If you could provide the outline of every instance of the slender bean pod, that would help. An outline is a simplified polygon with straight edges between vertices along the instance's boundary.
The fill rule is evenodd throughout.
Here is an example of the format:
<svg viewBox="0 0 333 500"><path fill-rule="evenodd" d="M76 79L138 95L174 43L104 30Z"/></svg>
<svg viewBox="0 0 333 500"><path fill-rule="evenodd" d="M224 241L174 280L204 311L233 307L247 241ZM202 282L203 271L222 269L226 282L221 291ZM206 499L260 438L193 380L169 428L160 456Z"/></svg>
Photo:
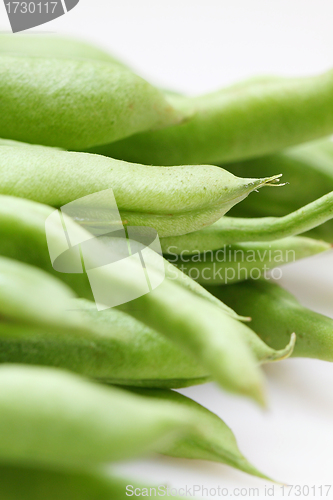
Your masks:
<svg viewBox="0 0 333 500"><path fill-rule="evenodd" d="M201 423L200 428L197 433L189 438L185 437L177 440L170 446L167 445L161 449L164 454L176 457L183 458L205 460L223 463L249 474L270 480L266 475L264 475L257 469L243 456L238 447L236 439L233 433L223 420L210 411L189 398L175 391L159 390L130 389L138 394L150 397L154 400L158 400L171 402L176 406L183 408L190 408L193 412L198 414L198 419Z"/></svg>
<svg viewBox="0 0 333 500"><path fill-rule="evenodd" d="M93 193L112 188L124 224L132 226L147 226L155 228L161 236L179 235L199 229L216 221L234 205L244 199L248 194L264 185L269 185L278 181L279 175L263 179L240 179L220 168L206 165L200 166L187 166L164 168L137 165L85 153L72 153L49 148L30 148L4 146L0 148L0 193L25 198L58 207Z"/></svg>
<svg viewBox="0 0 333 500"><path fill-rule="evenodd" d="M318 240L302 237L291 237L269 242L254 242L240 243L237 245L228 245L214 252L210 251L202 253L198 252L192 255L184 254L178 255L174 253L167 257L184 272L197 281L202 284L229 284L249 279L258 279L263 276L271 269L304 258L326 251L331 249L331 244Z"/></svg>
<svg viewBox="0 0 333 500"><path fill-rule="evenodd" d="M215 163L224 163L273 153L288 147L327 136L333 133L333 72L330 71L322 75L304 78L265 78L252 80L210 94L181 101L181 110L188 109L189 118L182 123L157 131L146 131L108 145L95 148L91 151L125 160L156 165Z"/></svg>
<svg viewBox="0 0 333 500"><path fill-rule="evenodd" d="M115 309L97 311L96 305L88 301L74 300L71 291L62 283L43 271L27 265L1 257L0 262L0 278L2 285L0 291L0 363L21 363L65 368L78 373L118 385L127 385L149 387L183 387L205 382L211 378L209 372L199 364L197 360L166 339L158 333L132 317ZM249 328L240 331L259 363L280 359L290 355L293 347L293 342L279 352L267 347Z"/></svg>
<svg viewBox="0 0 333 500"><path fill-rule="evenodd" d="M274 348L279 348L289 336L291 332L295 332L297 339L292 356L297 357L315 358L327 361L333 361L333 319L312 311L301 305L293 295L276 284L264 281L237 283L227 287L209 287L210 291L243 314L251 313L252 319L251 326L262 339Z"/></svg>
<svg viewBox="0 0 333 500"><path fill-rule="evenodd" d="M126 458L155 449L163 439L174 439L182 433L190 433L195 428L196 420L191 411L166 403L146 399L115 388L106 387L87 381L67 372L48 368L32 367L17 365L1 365L0 370L1 393L0 398L0 457L2 462L32 465L46 465L64 467L82 467Z"/></svg>
<svg viewBox="0 0 333 500"><path fill-rule="evenodd" d="M207 372L225 388L240 394L245 394L263 402L263 384L262 375L256 365L256 360L241 333L246 327L227 313L191 291L167 278L153 291L119 307L148 326L183 346L206 368ZM0 254L38 266L56 275L72 287L81 297L91 295L90 285L86 274L57 273L51 265L45 234L45 219L53 212L51 208L24 199L2 196L0 200ZM136 296L142 295L142 267L135 266L133 261L120 269L103 267L90 256L86 264L91 267L97 266L100 284L104 290L117 290L118 294L136 292ZM66 229L80 241L88 240L86 231L66 216ZM48 241L57 249L63 240L63 226L54 224L48 236ZM155 270L151 268L150 273L154 277ZM25 241L25 248L20 244Z"/></svg>
<svg viewBox="0 0 333 500"><path fill-rule="evenodd" d="M143 131L170 125L183 119L183 115L172 107L160 91L132 72L116 63L79 59L64 59L33 57L18 57L0 54L0 137L33 143L79 150L113 141Z"/></svg>
<svg viewBox="0 0 333 500"><path fill-rule="evenodd" d="M282 217L244 218L224 216L213 224L200 230L177 237L166 237L161 239L162 251L167 254L195 253L210 250L217 250L225 245L253 241L271 241L297 235L306 232L323 224L333 218L333 191L313 202L289 214Z"/></svg>

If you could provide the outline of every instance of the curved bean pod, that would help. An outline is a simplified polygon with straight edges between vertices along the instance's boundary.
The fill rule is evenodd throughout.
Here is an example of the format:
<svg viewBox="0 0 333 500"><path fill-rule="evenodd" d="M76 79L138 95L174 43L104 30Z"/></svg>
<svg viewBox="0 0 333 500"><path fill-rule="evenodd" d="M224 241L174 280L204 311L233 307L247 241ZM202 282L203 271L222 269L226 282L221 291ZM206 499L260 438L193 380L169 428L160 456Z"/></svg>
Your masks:
<svg viewBox="0 0 333 500"><path fill-rule="evenodd" d="M177 237L166 237L161 239L161 244L163 252L167 254L193 253L211 250L217 250L225 245L253 241L271 241L297 235L306 232L323 224L333 218L333 190L332 192L301 208L289 214L281 217L246 218L225 216L213 224L200 230Z"/></svg>
<svg viewBox="0 0 333 500"><path fill-rule="evenodd" d="M189 355L155 331L130 316L115 309L97 311L95 303L79 300L73 300L71 290L51 276L33 267L0 257L0 278L2 285L0 289L0 363L19 363L59 367L118 385L131 385L147 387L183 387L205 382L210 378L209 371L201 366L194 357ZM251 330L247 328L240 331L259 363L281 359L291 354L293 343L279 351L275 351L266 346Z"/></svg>
<svg viewBox="0 0 333 500"><path fill-rule="evenodd" d="M14 147L5 146L0 148L0 194L14 195L58 207L85 196L112 187L124 225L154 227L161 236L177 235L197 230L217 220L235 204L241 202L251 191L278 181L279 175L263 179L240 179L220 168L206 165L200 166L184 166L167 168L151 167L126 163L97 155L60 151L52 148Z"/></svg>
<svg viewBox="0 0 333 500"><path fill-rule="evenodd" d="M0 59L0 137L26 142L79 150L116 140L143 131L170 125L183 119L183 115L172 107L160 91L141 78L122 66L109 62L86 60L31 57L17 57L1 54Z"/></svg>
<svg viewBox="0 0 333 500"><path fill-rule="evenodd" d="M6 461L19 464L67 467L82 467L121 459L137 455L156 448L163 438L175 439L182 433L190 433L195 428L196 420L191 411L166 403L145 399L127 392L93 383L67 372L55 369L14 365L1 365L0 370L1 393L0 398L0 457L2 462Z"/></svg>
<svg viewBox="0 0 333 500"><path fill-rule="evenodd" d="M56 500L69 498L73 500L124 500L128 499L128 494L137 487L142 491L143 485L137 484L136 480L126 479L120 478L100 470L66 470L27 466L4 464L0 464L0 479L1 483L0 500L46 500ZM155 488L151 485L152 493ZM126 490L127 486L133 487ZM148 493L150 488L146 486ZM176 499L180 500L179 496Z"/></svg>
<svg viewBox="0 0 333 500"><path fill-rule="evenodd" d="M249 279L258 279L262 276L265 276L268 270L331 249L331 244L318 240L302 237L292 237L270 242L254 242L240 243L237 245L228 245L214 252L210 251L202 253L197 253L190 256L186 254L178 255L172 254L167 257L178 267L192 278L202 284L229 284Z"/></svg>
<svg viewBox="0 0 333 500"><path fill-rule="evenodd" d="M160 451L167 455L182 458L205 460L223 463L249 474L270 480L267 476L258 471L241 453L238 447L236 439L230 428L226 425L224 421L204 407L187 397L174 391L158 390L130 389L135 393L149 397L154 400L158 400L171 402L177 407L186 408L190 408L193 413L197 413L200 421L200 430L190 438L184 437L175 441L172 445L168 445L161 447Z"/></svg>
<svg viewBox="0 0 333 500"><path fill-rule="evenodd" d="M224 287L209 287L210 291L243 314L251 313L252 318L251 327L262 339L274 348L279 348L289 336L291 332L295 332L297 337L295 347L292 356L297 357L314 358L326 361L333 361L333 319L312 311L301 305L293 295L278 285L267 281L250 281Z"/></svg>
<svg viewBox="0 0 333 500"><path fill-rule="evenodd" d="M231 216L242 217L264 217L268 215L280 217L299 209L333 190L333 142L329 140L323 140L297 147L275 155L228 165L228 170L239 176L245 175L262 176L268 175L273 171L281 172L287 184L278 194L271 190L267 197L265 191L261 191L258 196L249 198L240 206L234 207L231 212ZM311 230L309 236L333 242L333 222L328 222ZM297 196L295 196L295 187L297 187Z"/></svg>
<svg viewBox="0 0 333 500"><path fill-rule="evenodd" d="M182 123L157 131L146 131L111 144L95 148L91 151L130 161L158 165L216 163L224 163L273 153L282 149L304 142L327 136L333 133L333 70L322 75L304 78L270 78L256 79L206 95L188 99L185 107L183 99L181 110L187 106L190 117Z"/></svg>
<svg viewBox="0 0 333 500"><path fill-rule="evenodd" d="M214 305L169 279L165 279L161 285L151 292L137 299L119 307L132 316L186 348L222 386L231 391L250 396L262 402L263 381L261 372L257 368L255 358L242 336L240 329L245 326ZM2 196L0 200L0 254L38 266L56 275L68 284L81 296L92 296L91 289L86 274L78 274L58 273L52 268L45 236L45 219L53 212L51 208L24 199ZM104 267L99 269L99 277L104 289L130 292L137 291L137 297L142 293L142 281L136 277L141 276L142 266L139 270L133 263L125 268L108 270ZM87 232L70 219L65 218L67 229L77 236L79 241L86 241ZM63 227L54 224L48 237L56 249L63 240ZM87 264L94 266L93 260ZM94 264L100 267L100 261Z"/></svg>

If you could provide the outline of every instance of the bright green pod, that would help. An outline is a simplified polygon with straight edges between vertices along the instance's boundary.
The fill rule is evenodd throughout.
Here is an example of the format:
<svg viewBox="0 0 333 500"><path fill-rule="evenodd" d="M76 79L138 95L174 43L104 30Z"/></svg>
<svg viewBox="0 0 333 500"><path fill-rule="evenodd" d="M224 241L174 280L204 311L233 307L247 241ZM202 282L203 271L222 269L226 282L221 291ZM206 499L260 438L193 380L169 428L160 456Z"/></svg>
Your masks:
<svg viewBox="0 0 333 500"><path fill-rule="evenodd" d="M1 462L32 465L67 467L75 468L89 466L127 458L151 451L165 441L175 439L184 434L191 433L197 424L195 416L187 409L176 407L170 403L150 400L118 389L95 384L68 372L49 368L29 367L22 365L1 365L0 370L0 458Z"/></svg>
<svg viewBox="0 0 333 500"><path fill-rule="evenodd" d="M138 76L120 65L99 60L28 57L18 57L0 54L0 137L31 143L79 150L117 140L142 131L154 129L176 123L183 119L183 115L172 107L160 91Z"/></svg>
<svg viewBox="0 0 333 500"><path fill-rule="evenodd" d="M241 179L218 167L206 165L163 168L131 164L97 155L62 151L52 148L15 147L5 146L0 148L0 194L11 195L28 199L58 207L88 195L111 188L113 192L124 224L132 226L146 226L155 228L160 236L178 235L197 230L216 221L234 205L244 199L248 194L262 186L277 183L279 175L263 179Z"/></svg>
<svg viewBox="0 0 333 500"><path fill-rule="evenodd" d="M225 163L273 153L288 147L327 136L333 133L333 70L321 75L303 78L264 78L254 79L207 95L180 100L179 109L188 113L190 118L180 124L157 131L146 131L111 144L95 148L91 151L125 160L148 164L161 165L216 163Z"/></svg>
<svg viewBox="0 0 333 500"><path fill-rule="evenodd" d="M209 287L210 291L242 314L252 313L251 328L269 345L277 349L288 339L291 332L296 332L296 342L292 357L314 358L326 361L333 361L333 319L312 311L301 305L293 295L278 285L267 281L251 281L224 287Z"/></svg>
<svg viewBox="0 0 333 500"><path fill-rule="evenodd" d="M236 245L227 245L216 251L208 251L203 253L197 252L189 256L187 251L179 255L173 254L167 255L168 259L194 280L202 284L229 284L250 279L256 280L265 276L269 270L300 259L312 256L331 249L331 244L318 240L302 237L292 237L270 242L254 242L240 243Z"/></svg>
<svg viewBox="0 0 333 500"><path fill-rule="evenodd" d="M136 480L117 477L116 475L99 470L91 469L75 470L56 468L57 469L7 464L0 464L0 480L1 484L0 495L0 500L57 500L70 498L70 500L127 500L133 492L139 493L142 492L154 495L154 492L158 492L158 486L150 486L138 484ZM163 492L163 487L159 490ZM175 498L180 500L179 496Z"/></svg>
<svg viewBox="0 0 333 500"><path fill-rule="evenodd" d="M38 269L0 256L0 280L2 285L0 292L0 363L18 363L47 366L60 367L97 379L118 385L127 385L149 387L183 387L205 382L211 378L210 372L199 363L196 358L185 352L172 342L134 318L114 308L98 311L94 303L82 300L73 300L73 293L64 284L48 274ZM266 345L248 328L244 328L241 332L258 362L263 363L287 357L292 352L293 342L279 351L274 351Z"/></svg>
<svg viewBox="0 0 333 500"><path fill-rule="evenodd" d="M187 349L215 380L219 382L225 389L263 401L263 379L254 355L242 336L242 324L214 304L169 278L165 279L159 286L149 293L142 292L141 270L131 261L120 269L102 267L91 255L86 264L97 269L100 284L104 290L117 290L117 293L135 293L139 298L118 307L153 329ZM54 274L71 286L80 297L92 296L87 274L58 273L52 268L45 235L45 221L52 211L50 207L19 198L1 196L0 201L0 254L40 267ZM63 243L63 225L53 224L48 234L48 243L57 248ZM80 241L87 241L87 232L68 217L64 217L67 230ZM160 281L160 277L154 269L150 269L150 277ZM26 244L22 248L22 240Z"/></svg>
<svg viewBox="0 0 333 500"><path fill-rule="evenodd" d="M287 215L280 217L245 218L224 216L213 224L200 230L180 236L161 238L161 245L164 254L190 254L212 250L217 250L225 245L230 244L253 241L271 241L297 235L308 231L314 228L319 234L321 231L320 225L325 223L333 218L333 191L313 202ZM332 239L332 234L329 234L328 242ZM311 230L311 235L315 232ZM325 229L324 234L328 233Z"/></svg>
<svg viewBox="0 0 333 500"><path fill-rule="evenodd" d="M185 436L175 441L171 444L167 444L159 450L164 454L175 457L181 458L203 460L222 463L242 471L248 474L270 480L268 477L256 469L243 455L240 451L235 437L232 431L226 424L226 423L215 414L191 399L177 392L168 390L156 390L135 389L131 388L135 393L149 397L155 400L167 401L173 404L177 407L191 409L192 413L198 415L198 421L200 421L200 429L190 437Z"/></svg>
<svg viewBox="0 0 333 500"><path fill-rule="evenodd" d="M281 172L287 185L277 193L272 190L268 193L262 190L256 197L251 197L244 201L241 206L234 207L230 213L236 217L264 217L268 216L281 217L295 211L321 197L333 190L333 143L330 139L311 143L287 150L278 154L232 164L228 165L227 169L236 175L266 176L275 171ZM311 230L309 236L333 242L333 222L327 222ZM297 195L294 193L297 187Z"/></svg>

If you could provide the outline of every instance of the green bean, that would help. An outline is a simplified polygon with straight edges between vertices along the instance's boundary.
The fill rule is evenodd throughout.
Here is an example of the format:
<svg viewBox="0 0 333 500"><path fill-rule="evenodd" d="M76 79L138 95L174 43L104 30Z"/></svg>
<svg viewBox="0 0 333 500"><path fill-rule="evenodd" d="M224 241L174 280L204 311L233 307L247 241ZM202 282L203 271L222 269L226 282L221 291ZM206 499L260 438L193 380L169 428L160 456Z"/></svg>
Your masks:
<svg viewBox="0 0 333 500"><path fill-rule="evenodd" d="M161 236L179 235L199 229L217 220L235 204L244 199L249 193L262 186L271 184L278 181L279 175L263 179L239 179L220 168L209 165L173 167L168 169L131 164L87 153L71 153L50 148L30 148L4 146L0 148L0 193L21 197L58 207L85 196L108 188L112 188L124 224L135 226L147 226L155 228Z"/></svg>
<svg viewBox="0 0 333 500"><path fill-rule="evenodd" d="M239 176L245 175L262 176L268 175L273 171L281 172L287 184L278 194L271 190L268 197L263 190L255 197L250 197L230 212L231 216L242 217L282 216L299 209L333 190L333 142L326 140L312 143L288 150L279 154L228 165L228 170ZM309 236L333 242L333 222L328 222L311 230ZM294 194L297 186L297 195Z"/></svg>
<svg viewBox="0 0 333 500"><path fill-rule="evenodd" d="M113 141L141 131L154 129L176 123L183 119L182 114L173 108L160 91L129 70L119 65L101 61L31 57L16 57L8 55L0 55L0 137L26 142L61 147L68 149L82 149Z"/></svg>
<svg viewBox="0 0 333 500"><path fill-rule="evenodd" d="M256 359L241 334L246 327L213 304L170 279L166 278L156 289L137 299L118 307L148 326L184 347L205 367L208 373L226 389L241 394L250 396L261 402L263 401L262 375L256 365ZM58 273L52 268L48 251L45 234L45 219L53 212L51 208L24 199L2 196L0 200L0 254L35 265L53 273L68 284L82 297L92 295L86 274L78 274ZM141 268L137 268L132 261L120 269L103 267L99 268L100 264L99 260L95 261L89 255L88 267L97 267L101 287L105 290L116 290L120 295L124 292L142 294ZM53 224L48 235L48 242L56 248L63 242L63 225ZM88 237L86 231L66 216L66 229L80 241L85 241ZM155 270L150 268L150 275L155 279ZM23 249L21 241L26 242Z"/></svg>
<svg viewBox="0 0 333 500"><path fill-rule="evenodd" d="M163 387L181 387L207 381L209 377L207 371L199 365L196 359L179 349L176 345L142 323L116 309L97 311L95 304L89 301L73 300L73 293L60 281L38 269L0 256L0 363L18 363L60 367L94 378L106 380L118 385L135 385Z"/></svg>
<svg viewBox="0 0 333 500"><path fill-rule="evenodd" d="M0 479L1 483L0 496L0 500L57 500L70 498L72 500L127 500L132 490L138 488L137 493L145 487L141 484L137 484L136 480L123 479L100 470L66 470L7 464L0 464ZM153 493L155 487L145 485L146 488Z"/></svg>
<svg viewBox="0 0 333 500"><path fill-rule="evenodd" d="M175 407L169 403L155 402L121 390L92 383L67 372L48 368L28 367L21 365L1 365L0 370L1 393L0 398L0 459L9 463L66 467L82 467L131 457L155 449L164 439L176 439L179 435L192 432L197 424L196 419L189 410Z"/></svg>
<svg viewBox="0 0 333 500"><path fill-rule="evenodd" d="M251 313L252 318L251 327L269 345L277 349L288 339L291 332L296 332L297 339L292 356L297 357L315 358L327 361L333 361L333 319L312 311L301 305L293 295L276 284L266 281L238 283L227 287L209 287L210 291L243 314Z"/></svg>
<svg viewBox="0 0 333 500"><path fill-rule="evenodd" d="M249 279L258 279L262 276L265 276L268 270L277 267L281 265L314 255L321 252L331 249L331 244L321 241L303 237L292 237L270 242L254 242L240 243L236 245L227 245L216 251L209 251L202 253L198 252L191 255L184 253L178 256L177 254L171 254L167 257L184 272L197 281L202 284L229 284Z"/></svg>
<svg viewBox="0 0 333 500"><path fill-rule="evenodd" d="M158 165L216 163L224 163L273 153L285 148L332 134L333 130L333 71L321 75L304 78L269 78L257 79L206 95L187 99L188 114L192 116L182 123L156 131L147 131L104 146L93 148L91 151L129 161ZM180 109L185 110L184 100Z"/></svg>
<svg viewBox="0 0 333 500"><path fill-rule="evenodd" d="M171 445L167 445L161 448L163 454L175 457L191 459L205 460L223 463L249 474L270 480L267 476L263 474L251 464L248 461L239 450L236 439L231 429L226 425L224 421L204 407L187 397L177 392L168 390L136 389L130 388L134 393L150 397L154 400L158 400L172 402L176 407L185 408L190 408L193 413L197 413L201 424L197 433L189 437L185 436L175 441Z"/></svg>
<svg viewBox="0 0 333 500"><path fill-rule="evenodd" d="M301 208L289 214L282 217L245 218L224 216L213 224L200 230L177 237L166 237L161 239L162 251L167 254L172 253L174 254L203 252L210 250L217 250L225 245L253 241L270 241L300 234L317 227L333 218L333 190L332 192Z"/></svg>
<svg viewBox="0 0 333 500"><path fill-rule="evenodd" d="M31 34L27 35L22 34L14 37L9 34L0 34L0 55L9 54L14 56L21 55L29 57L55 58L76 59L84 59L107 62L123 66L125 65L102 49L82 40L65 36L43 34L42 38L38 35Z"/></svg>
<svg viewBox="0 0 333 500"><path fill-rule="evenodd" d="M0 256L0 280L2 284L0 291L0 363L19 363L59 367L118 385L127 385L149 387L182 387L205 382L211 377L208 371L199 364L196 359L185 352L156 332L130 316L115 309L97 311L96 305L88 301L73 300L71 290L53 277L36 268ZM289 356L293 347L293 342L279 351L275 351L266 346L251 330L247 328L242 331L245 340L259 362L267 362Z"/></svg>

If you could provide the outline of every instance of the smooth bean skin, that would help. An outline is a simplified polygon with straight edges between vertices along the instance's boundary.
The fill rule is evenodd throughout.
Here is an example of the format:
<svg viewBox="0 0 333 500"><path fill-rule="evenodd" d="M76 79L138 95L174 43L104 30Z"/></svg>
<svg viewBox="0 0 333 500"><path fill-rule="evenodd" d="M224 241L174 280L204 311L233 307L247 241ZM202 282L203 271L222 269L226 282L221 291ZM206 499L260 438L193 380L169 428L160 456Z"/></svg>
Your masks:
<svg viewBox="0 0 333 500"><path fill-rule="evenodd" d="M132 226L147 226L155 228L160 236L178 235L199 229L216 221L235 204L240 202L251 192L260 187L278 181L279 176L262 179L239 179L223 169L209 165L162 168L131 164L97 155L62 151L51 148L13 147L5 146L0 148L0 194L16 196L59 207L90 194L112 188L124 224Z"/></svg>
<svg viewBox="0 0 333 500"><path fill-rule="evenodd" d="M113 141L143 131L170 125L183 119L182 114L173 108L160 91L132 72L116 63L79 59L64 59L33 57L17 57L0 54L0 137L36 144L79 150Z"/></svg>
<svg viewBox="0 0 333 500"><path fill-rule="evenodd" d="M69 286L81 297L93 300L90 284L86 274L80 274L60 273L54 270L52 266L45 233L45 221L55 209L44 205L27 200L9 196L0 196L0 255L38 267L60 279ZM58 227L53 225L51 238L55 248L62 239L63 231Z"/></svg>
<svg viewBox="0 0 333 500"><path fill-rule="evenodd" d="M36 319L33 325L7 314L0 322L0 363L19 363L63 368L89 377L121 386L126 385L145 387L172 388L186 387L209 381L212 377L207 369L202 367L195 357L185 352L172 342L134 318L114 308L98 312L94 303L82 300L71 301L71 306L80 320L76 317L76 325L70 316L67 324L63 319L60 329L58 325L41 323ZM246 328L240 332L259 363L265 363L288 357L292 352L294 340L279 351L275 351L262 342L250 329ZM15 305L17 310L26 304L22 301L15 300ZM45 308L45 313L54 313L53 307Z"/></svg>
<svg viewBox="0 0 333 500"><path fill-rule="evenodd" d="M57 500L70 498L70 500L126 500L130 497L126 494L126 486L131 485L135 488L142 490L143 485L137 484L136 480L130 479L126 480L99 470L66 470L37 467L32 467L8 464L0 464L0 479L1 483L0 496L0 500ZM176 499L180 500L178 496Z"/></svg>
<svg viewBox="0 0 333 500"><path fill-rule="evenodd" d="M210 251L203 253L198 252L192 255L184 254L179 256L176 254L172 254L166 257L193 279L204 285L209 284L229 284L250 279L258 279L265 274L269 270L294 261L312 256L331 249L331 244L322 241L304 237L291 237L269 242L254 242L240 243L236 245L228 245L214 252Z"/></svg>
<svg viewBox="0 0 333 500"><path fill-rule="evenodd" d="M168 401L179 407L191 409L192 413L197 413L201 423L200 428L197 433L190 437L183 437L175 441L171 446L167 445L161 449L162 453L171 456L182 458L204 460L223 463L249 474L270 480L268 477L259 471L243 456L238 447L236 439L231 429L219 417L191 399L177 392L168 390L156 390L134 389L130 390L138 394L150 397L154 400Z"/></svg>
<svg viewBox="0 0 333 500"><path fill-rule="evenodd" d="M322 140L296 147L278 154L241 162L230 164L226 168L236 175L240 176L244 175L264 176L276 171L282 173L286 186L278 192L272 190L268 193L262 190L256 197L250 197L241 204L230 211L230 215L234 217L264 217L268 216L281 217L295 211L332 191L333 191L333 142L329 140ZM309 236L333 242L333 222L329 221L312 229Z"/></svg>
<svg viewBox="0 0 333 500"><path fill-rule="evenodd" d="M263 404L263 378L253 354L239 331L242 324L218 307L170 279L164 279L163 283L151 292L118 308L174 341L184 348L227 390L251 397ZM44 268L71 285L80 297L84 297L90 289L86 274L57 273L51 266L45 235L45 219L52 212L51 208L24 199L2 196L0 200L0 254ZM137 297L142 293L141 266L139 270L132 262L120 270L113 266L112 270L104 267L98 269L100 285L106 290L116 290L120 293L137 291ZM69 218L65 218L67 230L76 235L79 241L87 240L86 231ZM63 237L63 226L54 224L48 237L56 249ZM86 264L94 266L94 260L89 260ZM150 269L151 277L155 273L155 269ZM25 248L20 244L25 240Z"/></svg>
<svg viewBox="0 0 333 500"><path fill-rule="evenodd" d="M225 245L230 244L253 241L271 241L297 235L308 231L314 228L320 232L320 225L325 223L333 218L333 191L311 203L289 214L282 217L264 217L250 218L232 217L224 216L213 224L200 230L177 237L168 237L160 239L163 252L177 254L185 253L189 254L211 250L217 250ZM331 233L328 242L332 237ZM312 230L310 234L315 233Z"/></svg>
<svg viewBox="0 0 333 500"><path fill-rule="evenodd" d="M1 393L0 398L0 460L15 464L42 465L76 468L119 460L147 452L153 449L166 439L174 439L182 433L191 432L197 423L191 412L160 401L154 401L137 396L121 390L96 384L65 371L48 368L32 367L21 365L1 365L0 370Z"/></svg>
<svg viewBox="0 0 333 500"><path fill-rule="evenodd" d="M124 160L157 165L216 163L225 163L273 153L288 147L330 135L333 131L333 72L330 71L322 75L304 78L271 78L255 79L206 95L187 99L188 112L193 114L185 122L157 131L143 132L111 144L93 149L92 151Z"/></svg>
<svg viewBox="0 0 333 500"><path fill-rule="evenodd" d="M301 305L293 295L278 285L267 281L250 281L223 287L209 287L209 290L222 300L232 306L242 314L247 314L250 310L252 315L251 327L267 344L277 349L288 339L291 332L295 332L297 340L292 356L297 357L314 358L326 361L333 361L333 319L312 311Z"/></svg>

